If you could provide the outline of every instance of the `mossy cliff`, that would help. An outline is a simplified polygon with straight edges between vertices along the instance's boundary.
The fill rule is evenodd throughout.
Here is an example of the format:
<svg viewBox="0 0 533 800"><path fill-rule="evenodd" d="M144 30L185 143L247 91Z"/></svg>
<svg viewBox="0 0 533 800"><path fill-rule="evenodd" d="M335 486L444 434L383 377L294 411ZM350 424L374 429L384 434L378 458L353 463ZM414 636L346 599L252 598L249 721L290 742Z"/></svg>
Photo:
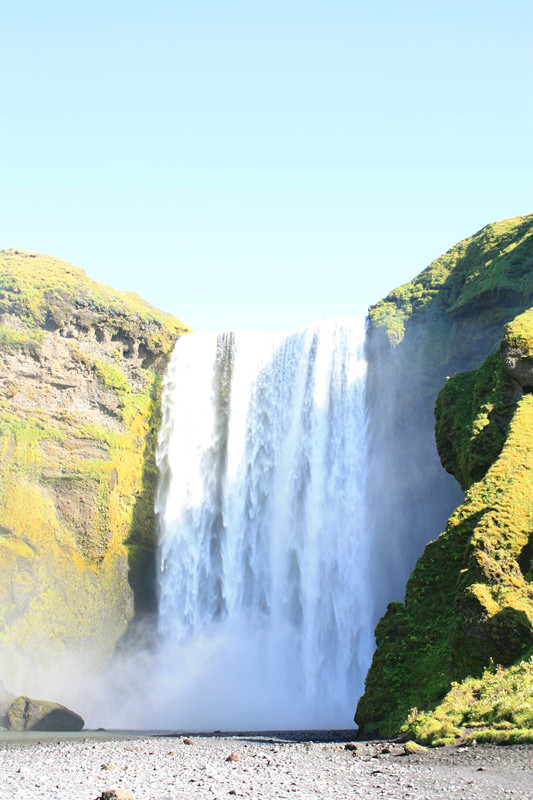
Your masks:
<svg viewBox="0 0 533 800"><path fill-rule="evenodd" d="M405 731L423 741L446 743L460 736L514 740L533 737L533 662L528 660L533 648L533 382L533 310L526 310L533 305L533 215L490 225L437 260L412 283L395 291L371 311L372 336L399 351L400 371L412 383L401 411L406 422L407 405L417 391L423 415L436 399L438 382L460 369L478 368L455 374L445 384L436 401L436 439L441 462L466 493L465 499L450 516L443 533L426 547L408 581L404 603L392 602L376 629L377 648L355 719L364 731L389 735ZM421 486L436 485L433 476ZM427 419L421 414L427 436Z"/></svg>
<svg viewBox="0 0 533 800"><path fill-rule="evenodd" d="M48 256L14 250L0 252L0 558L3 579L0 586L0 652L12 656L14 652L56 653L71 647L102 658L110 654L134 616L154 610L154 525L153 502L156 479L154 448L159 422L160 380L176 338L188 329L176 319L159 311L132 294L116 292L89 279L82 270Z"/></svg>

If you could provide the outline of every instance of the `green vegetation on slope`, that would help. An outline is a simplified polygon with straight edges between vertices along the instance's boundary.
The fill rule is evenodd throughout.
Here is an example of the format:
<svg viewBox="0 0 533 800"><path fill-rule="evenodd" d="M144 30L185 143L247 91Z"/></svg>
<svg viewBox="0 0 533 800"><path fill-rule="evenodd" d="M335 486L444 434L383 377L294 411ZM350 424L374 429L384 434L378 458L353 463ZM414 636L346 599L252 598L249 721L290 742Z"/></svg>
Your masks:
<svg viewBox="0 0 533 800"><path fill-rule="evenodd" d="M509 744L524 742L533 743L533 654L525 654L523 658L510 667L496 666L492 663L483 672L480 677L468 677L460 683L454 682L441 703L431 713L420 713L415 707L409 715L406 734L413 737L418 741L436 746L452 744L456 741L475 741Z"/></svg>
<svg viewBox="0 0 533 800"><path fill-rule="evenodd" d="M455 477L465 492L476 481L481 479L501 452L505 439L508 425L516 407L517 397L516 391L503 371L501 353L495 353L477 370L458 374L448 381L438 396L435 410L437 446L442 465Z"/></svg>
<svg viewBox="0 0 533 800"><path fill-rule="evenodd" d="M355 716L364 731L390 735L404 730L424 742L448 743L461 734L457 727L476 728L476 737L505 741L533 739L533 710L530 693L526 703L521 692L531 673L531 661L527 661L533 646L533 395L526 389L532 368L528 344L533 334L533 315L528 311L506 326L501 352L522 345L512 365L502 365L502 353L493 354L476 372L459 374L448 381L437 400L437 441L444 466L458 478L467 491L464 503L451 515L443 535L428 544L408 582L404 604L392 603L376 629L377 651ZM505 705L502 698L503 691L511 692Z"/></svg>
<svg viewBox="0 0 533 800"><path fill-rule="evenodd" d="M129 293L116 292L91 280L79 269L51 257L19 251L0 252L0 456L0 561L5 579L0 587L0 642L12 653L22 649L34 654L80 646L99 657L110 653L134 616L154 610L155 532L154 504L157 476L154 453L160 418L161 377L177 336L187 331L183 324Z"/></svg>
<svg viewBox="0 0 533 800"><path fill-rule="evenodd" d="M372 329L385 331L393 347L401 342L410 326L416 321L431 323L431 346L434 359L439 363L454 362L454 349L458 343L455 329L463 320L474 340L469 345L478 342L486 345L485 355L495 350L501 334L485 342L487 331L501 330L503 324L533 304L533 214L490 224L471 237L462 241L436 260L412 281L394 290L381 302L370 308L369 317Z"/></svg>
<svg viewBox="0 0 533 800"><path fill-rule="evenodd" d="M428 541L440 535L451 512L462 500L459 486L443 471L435 446L434 409L437 396L447 377L479 367L490 354L496 353L505 325L533 304L533 215L493 223L449 250L409 283L399 287L369 311L367 342L367 402L371 411L368 425L369 459L368 485L372 496L371 534L372 548L370 570L376 583L377 601L382 608L387 600L402 598L409 572ZM469 381L479 383L478 392L484 395L483 375L463 377L462 383L452 383L443 402L451 411L440 427L441 449L447 469L456 475L464 488L482 477L501 446L509 414L508 403L496 384L483 409L474 396L464 404L460 396L470 397ZM475 444L471 446L461 416L476 430ZM511 347L503 360L512 364L515 355ZM469 418L471 403L477 404L477 417ZM443 445L453 429L453 444ZM461 448L455 437L467 437ZM489 380L489 365L484 372Z"/></svg>
<svg viewBox="0 0 533 800"><path fill-rule="evenodd" d="M525 313L519 316L505 326L505 345L508 347L518 348L520 352L521 358L533 358L533 307Z"/></svg>
<svg viewBox="0 0 533 800"><path fill-rule="evenodd" d="M28 324L27 335L38 340L42 337L42 329L55 329L74 319L82 325L95 326L101 323L107 328L113 328L114 319L119 318L123 333L132 330L150 345L168 352L178 335L187 332L188 328L177 319L160 311L133 293L117 291L90 279L81 269L51 256L13 249L0 252L0 314L7 313Z"/></svg>

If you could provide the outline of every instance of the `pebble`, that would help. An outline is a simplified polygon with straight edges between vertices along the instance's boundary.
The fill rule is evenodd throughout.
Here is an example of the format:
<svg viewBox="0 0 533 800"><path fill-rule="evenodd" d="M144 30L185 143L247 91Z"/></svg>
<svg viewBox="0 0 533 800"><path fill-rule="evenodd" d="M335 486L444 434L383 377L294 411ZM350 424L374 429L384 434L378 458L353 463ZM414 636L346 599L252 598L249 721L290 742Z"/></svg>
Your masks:
<svg viewBox="0 0 533 800"><path fill-rule="evenodd" d="M10 741L8 737L0 738L0 800L49 800L56 797L77 800L174 800L181 797L191 800L221 800L233 796L256 800L284 800L291 797L300 800L405 800L465 800L500 800L505 793L519 800L531 800L533 780L533 745L493 746L429 749L407 757L399 747L384 741L356 742L361 754L355 759L345 746L353 737L353 732L312 732L291 733L197 734L194 747L175 747L184 736L141 735L120 738L107 731L104 737L84 732L84 737L44 741ZM111 772L104 765L116 767Z"/></svg>

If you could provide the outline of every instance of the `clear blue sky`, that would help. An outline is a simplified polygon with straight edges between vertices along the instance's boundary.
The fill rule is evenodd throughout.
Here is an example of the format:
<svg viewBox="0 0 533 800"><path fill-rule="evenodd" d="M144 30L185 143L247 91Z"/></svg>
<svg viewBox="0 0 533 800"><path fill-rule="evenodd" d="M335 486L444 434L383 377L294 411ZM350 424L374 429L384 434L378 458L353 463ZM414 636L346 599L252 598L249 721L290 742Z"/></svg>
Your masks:
<svg viewBox="0 0 533 800"><path fill-rule="evenodd" d="M365 313L367 306L413 276L447 248L492 220L533 212L532 148L533 4L528 0L199 0L150 1L5 0L1 5L0 248L16 247L50 253L84 268L91 276L114 287L134 291L198 329L293 327L320 317Z"/></svg>

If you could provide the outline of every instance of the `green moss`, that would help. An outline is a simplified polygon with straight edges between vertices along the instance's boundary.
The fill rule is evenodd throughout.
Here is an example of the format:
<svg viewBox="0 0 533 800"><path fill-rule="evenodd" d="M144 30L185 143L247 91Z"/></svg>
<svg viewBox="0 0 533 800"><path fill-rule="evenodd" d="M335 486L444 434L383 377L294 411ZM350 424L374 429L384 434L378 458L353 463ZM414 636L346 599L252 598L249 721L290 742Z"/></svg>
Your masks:
<svg viewBox="0 0 533 800"><path fill-rule="evenodd" d="M0 251L0 313L13 314L32 328L41 328L47 325L58 328L74 320L80 323L98 324L104 322L109 326L125 331L131 326L142 331L144 340L151 346L168 352L177 336L189 329L178 320L152 306L133 293L116 291L92 280L80 269L51 256L19 250Z"/></svg>
<svg viewBox="0 0 533 800"><path fill-rule="evenodd" d="M444 315L450 320L476 315L490 317L492 321L510 319L533 302L533 215L506 220L488 225L475 235L464 240L437 259L412 281L394 290L381 302L369 309L371 327L385 331L392 345L398 345L402 340L407 327L417 319L434 319Z"/></svg>
<svg viewBox="0 0 533 800"><path fill-rule="evenodd" d="M509 403L509 388L501 369L501 355L491 356L477 372L459 375L445 386L437 405L437 427L445 462L469 487L464 503L453 513L442 536L428 544L408 582L404 606L395 602L376 628L377 649L367 678L365 694L359 703L355 719L365 731L389 736L407 728L421 740L430 741L447 738L446 725L465 725L467 720L448 713L440 704L454 682L479 677L490 661L512 668L533 645L533 591L531 569L533 518L533 395L523 395L512 413ZM459 709L470 689L466 688L452 690ZM510 703L526 708L517 690L512 690ZM494 411L503 418L494 436L488 436L495 419ZM524 720L512 717L513 726L525 727ZM486 722L502 722L501 715Z"/></svg>
<svg viewBox="0 0 533 800"><path fill-rule="evenodd" d="M478 367L484 358L498 349L504 326L533 304L533 214L492 224L460 243L436 260L412 281L394 290L382 301L369 309L367 348L369 359L368 387L372 402L390 388L380 385L380 374L388 376L388 383L403 375L402 389L395 404L396 426L397 431L408 430L413 407L420 409L420 430L416 447L431 447L429 426L435 401L446 377L458 372Z"/></svg>
<svg viewBox="0 0 533 800"><path fill-rule="evenodd" d="M153 600L146 587L153 578L141 580L139 564L154 563L155 536L153 508L154 482L146 480L146 474L155 468L154 444L158 412L147 390L140 393L129 392L124 412L124 433L119 434L86 424L76 428L72 416L67 424L69 441L87 442L89 448L43 449L43 442L51 442L62 448L67 434L65 430L46 427L45 421L18 419L9 414L0 419L0 446L6 455L0 466L0 524L11 533L0 538L0 562L9 578L0 591L0 625L2 641L10 646L53 649L76 640L87 641L87 646L109 652L133 616L153 610ZM144 556L130 563L125 543L129 539L138 542ZM104 446L102 459L93 456L93 442ZM61 501L50 498L69 498L64 510ZM12 605L11 597L18 597L16 605Z"/></svg>
<svg viewBox="0 0 533 800"><path fill-rule="evenodd" d="M484 670L480 677L470 677L459 683L455 682L438 706L430 713L419 713L416 708L412 710L404 730L405 734L427 744L439 745L443 733L469 741L491 742L506 744L533 741L533 657L529 657L507 668L492 665Z"/></svg>
<svg viewBox="0 0 533 800"><path fill-rule="evenodd" d="M42 331L19 330L18 328L5 324L0 324L0 347L5 348L15 348L17 349L38 344L42 339Z"/></svg>
<svg viewBox="0 0 533 800"><path fill-rule="evenodd" d="M446 746L455 742L461 735L460 729L454 725L453 721L449 718L426 714L416 716L404 733L413 738L418 742L425 744L430 744L437 747Z"/></svg>
<svg viewBox="0 0 533 800"><path fill-rule="evenodd" d="M179 321L155 309L134 295L116 292L90 280L81 270L49 257L17 251L0 252L0 309L6 323L0 327L0 341L7 356L26 357L34 370L39 362L46 371L57 352L59 369L73 370L79 382L86 378L91 388L88 407L94 403L94 415L64 406L61 380L34 391L31 383L6 382L6 394L0 398L0 562L4 579L0 587L0 641L11 649L50 655L73 646L82 647L87 656L108 657L134 617L154 612L155 582L155 536L154 499L157 477L155 449L160 418L161 375L177 335L187 330ZM67 380L66 397L72 388Z"/></svg>
<svg viewBox="0 0 533 800"><path fill-rule="evenodd" d="M116 446L118 442L118 436L115 432L94 424L82 424L77 430L77 434L80 439L86 439L98 442L108 447Z"/></svg>
<svg viewBox="0 0 533 800"><path fill-rule="evenodd" d="M502 745L513 744L518 744L533 743L533 730L529 729L516 729L509 731L504 731L490 728L471 733L466 740L468 744L474 741L482 743L493 743Z"/></svg>
<svg viewBox="0 0 533 800"><path fill-rule="evenodd" d="M404 748L406 755L413 755L418 754L425 751L425 748L416 742L411 740L405 742Z"/></svg>
<svg viewBox="0 0 533 800"><path fill-rule="evenodd" d="M466 519L452 530L448 529L434 542L428 544L407 584L405 606L397 602L389 604L388 610L376 628L377 649L365 683L365 693L359 702L355 717L357 723L365 732L388 736L396 735L403 728L412 708L427 709L443 696L450 685L451 642L446 633L454 624L455 594L455 583L462 566L466 544L471 534L471 526L474 520Z"/></svg>
<svg viewBox="0 0 533 800"><path fill-rule="evenodd" d="M533 643L533 540L533 403L526 381L533 345L533 215L492 224L452 248L409 283L395 290L369 311L367 394L377 422L370 429L373 450L380 453L380 465L391 453L401 453L403 472L398 476L397 464L391 464L384 478L395 468L391 497L401 505L407 524L400 519L398 536L427 542L426 513L419 510L429 492L437 507L448 487L428 455L427 470L420 470L420 454L432 448L431 411L436 401L436 438L441 462L466 491L465 501L451 516L444 532L426 547L407 584L404 604L392 604L376 629L377 648L355 719L365 731L390 736L403 730L417 718L418 734L433 742L450 740L447 716L440 718L436 711L453 683L480 677L492 658L506 669L519 662ZM395 508L379 510L378 530L384 547ZM523 375L524 397L515 379L509 379L515 358L523 360L517 374ZM391 413L394 408L394 424L387 426L381 415ZM378 481L386 508L388 485Z"/></svg>
<svg viewBox="0 0 533 800"><path fill-rule="evenodd" d="M442 466L457 479L465 491L476 481L481 479L499 455L504 443L508 425L516 407L517 396L509 380L504 374L500 354L496 353L488 358L478 370L465 373L458 373L449 380L438 396L435 410L436 422L435 432L437 445Z"/></svg>
<svg viewBox="0 0 533 800"><path fill-rule="evenodd" d="M104 385L112 389L128 394L131 392L131 387L123 372L119 368L100 360L96 360L93 364L92 368Z"/></svg>
<svg viewBox="0 0 533 800"><path fill-rule="evenodd" d="M504 338L502 344L518 348L522 353L524 358L533 358L533 308L520 315L506 325L504 331Z"/></svg>

